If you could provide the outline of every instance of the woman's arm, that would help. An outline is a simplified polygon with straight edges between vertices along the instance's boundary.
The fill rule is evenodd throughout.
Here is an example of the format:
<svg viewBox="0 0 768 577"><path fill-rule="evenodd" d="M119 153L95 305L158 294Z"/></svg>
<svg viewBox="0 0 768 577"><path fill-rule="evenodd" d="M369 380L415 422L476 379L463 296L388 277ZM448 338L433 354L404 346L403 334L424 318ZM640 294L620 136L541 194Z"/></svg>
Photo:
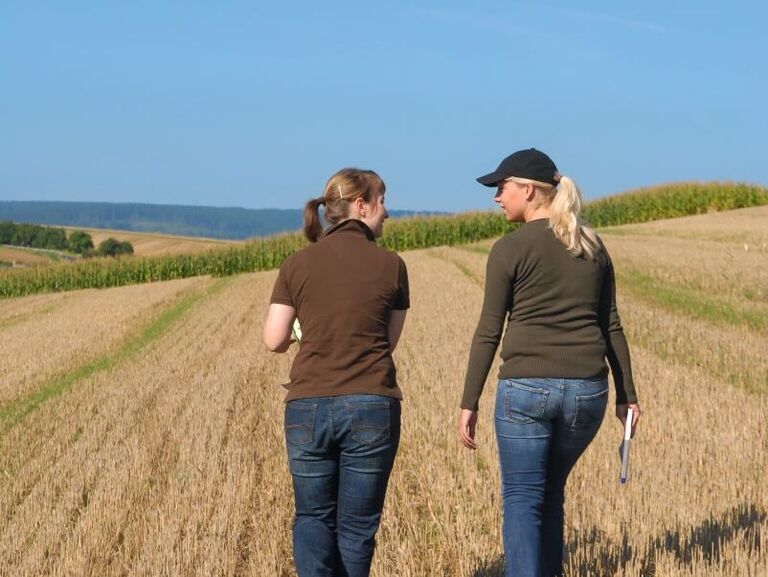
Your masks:
<svg viewBox="0 0 768 577"><path fill-rule="evenodd" d="M613 378L616 391L616 416L624 426L629 407L633 409L632 436L634 437L635 429L642 412L638 400L633 380L629 348L622 327L616 303L616 291L615 274L611 260L606 250L605 254L608 259L608 267L601 296L600 317L600 324L607 347L607 358Z"/></svg>
<svg viewBox="0 0 768 577"><path fill-rule="evenodd" d="M281 353L286 352L290 344L291 328L295 318L295 309L291 306L273 303L269 308L263 331L263 340L267 348L272 352Z"/></svg>
<svg viewBox="0 0 768 577"><path fill-rule="evenodd" d="M459 439L469 449L476 449L475 435L478 417L478 402L500 340L503 332L505 318L512 305L512 279L504 266L503 247L497 242L492 249L487 262L485 285L485 294L482 312L472 341L457 427Z"/></svg>
<svg viewBox="0 0 768 577"><path fill-rule="evenodd" d="M512 305L512 287L513 279L506 269L505 246L498 241L490 252L486 269L484 302L476 330L470 348L461 408L477 412L479 399L503 333L506 316Z"/></svg>
<svg viewBox="0 0 768 577"><path fill-rule="evenodd" d="M392 310L388 326L388 336L390 344L390 351L394 352L400 337L404 324L407 312L407 309L401 310Z"/></svg>
<svg viewBox="0 0 768 577"><path fill-rule="evenodd" d="M638 403L632 373L630 353L618 312L616 301L616 289L614 268L608 256L608 265L601 295L599 324L605 340L607 349L607 358L611 371L616 389L616 405Z"/></svg>

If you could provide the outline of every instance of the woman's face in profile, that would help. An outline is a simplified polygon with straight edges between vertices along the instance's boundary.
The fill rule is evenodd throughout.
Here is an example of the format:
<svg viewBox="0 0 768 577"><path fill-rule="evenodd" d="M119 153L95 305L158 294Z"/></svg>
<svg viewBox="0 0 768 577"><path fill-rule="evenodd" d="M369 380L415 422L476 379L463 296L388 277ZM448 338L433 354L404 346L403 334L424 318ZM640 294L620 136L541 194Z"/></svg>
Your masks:
<svg viewBox="0 0 768 577"><path fill-rule="evenodd" d="M523 191L525 186L509 180L498 182L497 191L494 200L500 207L507 220L511 222L522 222L525 209L525 202L523 196Z"/></svg>
<svg viewBox="0 0 768 577"><path fill-rule="evenodd" d="M388 214L384 204L384 200L385 194L380 194L370 203L366 203L366 216L360 219L371 229L376 239L382 236L384 220L388 218Z"/></svg>

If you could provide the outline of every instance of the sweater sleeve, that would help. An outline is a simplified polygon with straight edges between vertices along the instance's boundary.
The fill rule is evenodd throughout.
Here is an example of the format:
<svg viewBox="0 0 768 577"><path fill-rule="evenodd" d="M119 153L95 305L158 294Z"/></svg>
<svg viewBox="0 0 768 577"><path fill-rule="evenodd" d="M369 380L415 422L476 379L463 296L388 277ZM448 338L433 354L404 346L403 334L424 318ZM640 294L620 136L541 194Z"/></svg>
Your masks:
<svg viewBox="0 0 768 577"><path fill-rule="evenodd" d="M486 268L485 291L484 301L479 321L471 344L467 371L461 404L462 408L477 411L480 397L503 332L505 318L512 305L512 287L514 279L507 270L499 240L494 246L489 255Z"/></svg>
<svg viewBox="0 0 768 577"><path fill-rule="evenodd" d="M603 283L600 311L600 326L607 345L607 357L616 389L616 404L634 403L638 401L633 380L629 348L622 327L616 303L615 275L613 265L606 252L608 266Z"/></svg>

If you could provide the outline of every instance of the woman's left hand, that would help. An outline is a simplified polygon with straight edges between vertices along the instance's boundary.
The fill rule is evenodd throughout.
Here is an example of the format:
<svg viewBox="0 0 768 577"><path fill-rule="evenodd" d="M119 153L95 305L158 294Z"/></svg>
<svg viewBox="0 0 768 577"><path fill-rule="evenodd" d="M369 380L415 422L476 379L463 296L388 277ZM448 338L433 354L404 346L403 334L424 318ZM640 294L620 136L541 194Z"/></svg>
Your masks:
<svg viewBox="0 0 768 577"><path fill-rule="evenodd" d="M458 435L463 445L468 448L474 450L477 448L475 441L475 434L478 417L478 412L467 409L461 409L458 421Z"/></svg>
<svg viewBox="0 0 768 577"><path fill-rule="evenodd" d="M635 437L636 427L641 415L641 409L639 403L629 403L625 404L616 404L616 415L623 427L625 424L629 408L632 408L633 412L633 416L631 426L631 437Z"/></svg>

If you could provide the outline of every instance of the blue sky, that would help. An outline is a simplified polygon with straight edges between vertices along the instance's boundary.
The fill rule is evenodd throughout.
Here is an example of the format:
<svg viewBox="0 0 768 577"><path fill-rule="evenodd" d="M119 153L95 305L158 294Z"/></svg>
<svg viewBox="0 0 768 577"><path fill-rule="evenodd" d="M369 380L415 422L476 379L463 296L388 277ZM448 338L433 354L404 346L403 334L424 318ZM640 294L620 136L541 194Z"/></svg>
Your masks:
<svg viewBox="0 0 768 577"><path fill-rule="evenodd" d="M387 183L390 208L456 211L492 207L490 192L473 181L514 150L535 146L551 155L563 173L575 178L587 199L669 181L718 179L765 183L768 76L767 3L691 1L465 2L327 2L215 1L51 2L0 0L0 199L135 202L298 209L309 197L319 195L328 176L344 165L376 169Z"/></svg>

